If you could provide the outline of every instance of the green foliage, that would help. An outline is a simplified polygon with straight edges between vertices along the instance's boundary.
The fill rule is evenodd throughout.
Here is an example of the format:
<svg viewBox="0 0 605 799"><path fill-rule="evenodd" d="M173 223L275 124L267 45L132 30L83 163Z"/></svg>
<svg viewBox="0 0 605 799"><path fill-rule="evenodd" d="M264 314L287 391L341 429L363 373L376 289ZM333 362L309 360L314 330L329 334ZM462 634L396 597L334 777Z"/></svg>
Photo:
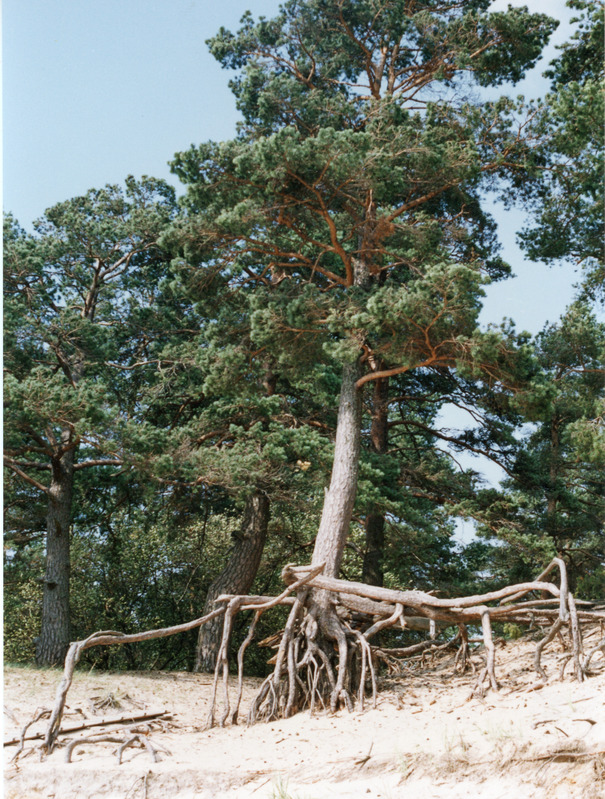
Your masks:
<svg viewBox="0 0 605 799"><path fill-rule="evenodd" d="M556 553L566 558L573 581L584 575L590 585L590 574L599 572L605 552L602 530L605 507L603 492L603 436L602 413L604 390L602 367L605 350L605 326L598 323L585 305L577 303L570 307L558 325L551 325L537 337L535 351L540 368L540 381L535 392L533 386L517 395L516 402L530 423L520 441L514 464L504 485L507 493L499 508L492 503L490 512L503 520L495 535L508 545L498 556L514 570L514 563L531 565L532 572Z"/></svg>
<svg viewBox="0 0 605 799"><path fill-rule="evenodd" d="M137 182L129 176L124 189L111 185L52 207L35 225L35 235L26 234L11 217L5 220L4 258L5 320L5 468L12 476L6 487L14 488L16 477L46 497L47 504L46 573L41 582L44 600L37 658L40 663L53 663L61 658L69 642L69 550L63 546L72 514L71 502L77 473L86 468L105 469L135 461L131 447L146 426L141 417L137 381L124 377L144 355L149 341L148 331L141 330L142 308L147 306L167 261L156 240L175 212L175 193L166 183L147 178Z"/></svg>
<svg viewBox="0 0 605 799"><path fill-rule="evenodd" d="M141 514L135 512L130 518L118 515L104 535L92 534L74 536L72 548L72 606L74 633L80 639L97 629L116 629L128 632L134 632L177 624L201 614L200 596L208 587L208 573L224 553L228 541L230 520L213 518L205 532L209 545L202 548L199 541L202 533L199 523L187 529L185 535L173 536L164 524L152 524ZM162 641L127 647L94 649L87 653L86 660L105 668L190 668L192 663L194 634L186 634Z"/></svg>
<svg viewBox="0 0 605 799"><path fill-rule="evenodd" d="M545 74L552 79L554 88L577 81L580 75L583 80L590 79L597 79L603 75L605 48L605 16L603 4L598 0L567 0L567 7L580 12L580 16L571 20L579 24L569 41L560 46L562 53L551 65L551 69Z"/></svg>
<svg viewBox="0 0 605 799"><path fill-rule="evenodd" d="M20 469L22 478L43 476L61 448L56 442L68 429L70 446L91 459L114 462L124 456L118 443L118 428L135 429L130 422L136 401L136 380L125 378L119 370L142 358L150 330L141 330L141 321L165 261L156 243L160 232L170 219L174 209L174 191L163 182L146 178L139 182L129 177L124 190L112 185L52 207L35 225L36 235L26 235L10 217L5 220L5 412L7 467Z"/></svg>
<svg viewBox="0 0 605 799"><path fill-rule="evenodd" d="M118 511L104 529L75 531L72 549L72 603L74 635L82 639L97 629L115 629L134 632L177 624L201 616L207 588L222 570L240 523L238 511L232 508L228 514L212 513L210 506L191 507L184 513L176 515L179 504L177 497L159 502L157 497L145 510L136 507L126 512ZM83 663L107 669L191 669L194 660L196 631L168 638L125 647L92 649L83 656ZM284 562L307 546L316 522L311 514L292 518L291 511L277 507L271 524L270 539L254 590L264 593L280 590L280 572ZM247 655L247 673L264 674L269 651L252 648ZM283 613L278 612L264 616L258 631L257 641L274 632L276 623L281 624ZM238 619L234 633L233 650L237 649L247 631L244 619Z"/></svg>
<svg viewBox="0 0 605 799"><path fill-rule="evenodd" d="M3 602L4 624L4 660L9 663L33 663L35 649L34 641L39 632L41 617L41 599L40 585L44 571L44 553L41 544L37 543L25 547L5 549L4 558L4 593Z"/></svg>
<svg viewBox="0 0 605 799"><path fill-rule="evenodd" d="M531 259L552 262L563 259L582 264L584 269L584 297L591 300L602 298L605 281L605 268L603 264L603 161L604 141L603 118L605 113L604 96L604 12L602 3L569 0L568 5L580 12L577 29L570 40L561 47L562 53L552 64L546 75L552 78L552 91L534 107L530 134L536 137L536 160L540 167L535 181L527 181L521 188L521 194L533 216L534 224L525 228L520 235L522 245Z"/></svg>
<svg viewBox="0 0 605 799"><path fill-rule="evenodd" d="M495 223L483 207L483 192L510 183L534 215L535 225L520 234L530 258L582 260L586 266L585 301L597 295L601 254L602 95L599 34L603 12L583 0L570 3L582 13L580 29L552 67L553 93L531 109L505 97L475 103L472 88L519 81L533 65L556 22L518 7L490 14L488 0L407 3L402 0L288 0L272 21L246 14L237 33L222 30L208 44L220 64L237 72L231 84L243 119L234 141L201 144L175 156L171 167L187 188L178 210L173 190L162 181L127 179L125 189L109 186L57 205L27 235L10 216L5 221L5 377L7 480L5 650L8 661L28 662L40 617L45 489L65 442L75 453L71 598L74 635L81 638L102 627L130 632L176 624L201 614L205 593L228 559L246 497L260 489L272 499L271 523L264 556L252 590L264 594L281 590L280 569L288 561L308 562L330 470L342 364L362 359L364 384L381 372L388 382L387 445L381 449L371 440L377 408L366 387L357 501L343 564L343 576L360 580L366 546L363 525L370 512L386 519L385 583L456 595L530 576L555 553L565 554L578 589L598 599L603 591L600 474L604 464L602 367L604 332L584 301L532 342L508 325L481 331L477 323L485 284L511 272L498 254ZM84 662L108 668L190 668L196 632L131 647L89 651ZM480 489L477 476L454 462L460 451L486 455L506 466L509 477L502 490ZM481 537L462 550L453 544L455 518L476 519ZM439 414L448 405L467 410L472 421L463 431L446 430ZM264 675L271 651L249 648L247 670ZM260 620L258 638L274 633L284 614L277 609ZM236 623L234 646L245 636L243 618Z"/></svg>
<svg viewBox="0 0 605 799"><path fill-rule="evenodd" d="M512 640L517 640L522 636L522 632L521 628L517 625L511 623L503 624L503 631L506 638Z"/></svg>
<svg viewBox="0 0 605 799"><path fill-rule="evenodd" d="M585 573L578 576L577 581L577 593L584 598L597 602L601 602L605 593L605 568L602 564L598 564L594 569L591 569Z"/></svg>
<svg viewBox="0 0 605 799"><path fill-rule="evenodd" d="M289 0L274 19L255 22L250 14L243 16L241 29L235 34L223 29L209 43L212 54L227 68L241 70L231 84L245 121L242 130L262 135L291 123L311 132L326 127L345 128L357 127L368 111L359 97L378 97L383 88L390 97L409 92L416 100L424 87L436 80L447 88L468 72L482 85L497 85L504 81L517 81L532 66L556 23L543 15L532 15L522 9L489 14L486 0L460 3L429 0L410 6L402 0L396 2L317 0Z"/></svg>
<svg viewBox="0 0 605 799"><path fill-rule="evenodd" d="M189 263L191 283L229 297L228 311L206 329L203 353L207 392L250 393L268 363L283 387L320 389L326 409L335 407L335 380L331 397L317 377L336 373L342 363L354 361L364 347L368 380L376 366L398 375L420 369L458 369L462 377L499 393L521 379L529 358L510 333L476 331L483 282L506 274L507 268L495 255L494 223L481 208L480 185L504 174L527 154L510 117L511 103L476 106L443 98L451 86L461 86L471 71L482 83L519 78L534 59L553 26L545 17L518 12L486 16L484 2L467 6L427 3L413 13L404 5L308 3L287 3L276 20L255 22L247 14L237 35L222 30L210 46L221 63L240 72L232 85L245 119L237 140L204 144L176 155L172 169L187 186L183 216L165 238L183 265ZM255 433L271 437L271 425L249 423L229 429L230 450L251 474L260 474L249 444ZM397 468L365 464L359 495L374 502L380 492L380 475L394 479ZM475 70L475 50L488 30L493 38L478 55L482 68ZM288 447L274 441L266 454L288 456ZM246 456L234 437L246 439Z"/></svg>

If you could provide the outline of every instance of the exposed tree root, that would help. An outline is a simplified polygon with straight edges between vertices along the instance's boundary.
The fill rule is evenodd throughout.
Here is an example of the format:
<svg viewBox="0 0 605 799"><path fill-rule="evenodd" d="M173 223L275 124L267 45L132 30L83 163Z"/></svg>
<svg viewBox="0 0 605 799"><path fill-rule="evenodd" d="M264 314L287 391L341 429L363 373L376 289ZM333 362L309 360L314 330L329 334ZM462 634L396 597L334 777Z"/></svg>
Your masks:
<svg viewBox="0 0 605 799"><path fill-rule="evenodd" d="M480 626L487 659L474 690L483 691L484 684L497 691L496 652L492 632L492 624L505 622L549 629L536 646L533 667L545 683L548 677L541 664L542 651L562 631L568 631L564 644L578 680L585 678L592 657L599 651L605 651L605 638L584 656L582 625L605 622L605 610L574 599L569 590L564 562L556 557L536 580L469 597L446 599L419 591L399 591L322 576L323 566L286 566L281 574L287 588L278 597L221 595L216 601L221 607L199 619L179 626L132 635L103 631L71 645L65 663L64 673L42 749L49 754L58 736L67 693L81 652L92 646L133 642L176 634L223 615L223 633L215 671L208 726L237 723L242 695L245 651L253 640L259 618L265 611L278 605L291 607L284 631L260 643L270 646L277 644L273 671L263 682L248 712L248 723L290 716L301 709L352 709L355 704L362 710L368 693L376 704L378 663L383 663L393 672L404 659L457 647L454 671L476 670L470 655L467 625ZM229 652L233 620L238 612L254 610L250 629L237 654L237 695L232 706L229 693ZM405 647L387 648L371 644L371 638L388 629L424 631L431 638ZM559 585L544 580L556 568L559 572ZM219 683L222 683L222 710L218 711ZM446 637L451 627L458 629L454 637ZM531 594L549 598L531 598ZM442 639L435 639L439 629Z"/></svg>
<svg viewBox="0 0 605 799"><path fill-rule="evenodd" d="M535 668L544 681L547 677L541 665L542 652L560 630L567 628L569 633L570 659L574 660L576 680L584 679L587 658L583 658L581 623L603 619L603 613L587 609L579 611L568 589L565 565L560 559L555 559L536 581L512 586L482 595L455 599L440 599L419 591L398 591L311 575L309 567L286 567L281 576L294 589L307 577L304 590L299 591L281 638L276 656L272 660L275 669L264 681L249 711L248 722L286 717L300 708L352 708L355 701L362 710L367 691L371 690L374 703L376 698L376 664L381 660L393 671L399 659L420 652L432 653L460 643L454 669L475 668L470 656L467 624L480 624L486 655L485 666L479 676L474 691L483 691L484 683L497 692L496 653L492 631L493 622L513 622L517 624L548 624L551 630L536 646ZM406 629L408 618L414 620L414 629L458 626L456 638L442 642L431 640L398 649L385 649L371 645L370 638L387 628ZM560 586L543 580L557 567L560 577ZM551 595L551 599L522 599L532 593ZM330 601L316 601L328 593ZM252 627L245 644L249 645L253 632ZM222 597L223 601L234 602L234 597ZM214 692L212 714L218 699ZM238 658L241 681L242 661Z"/></svg>
<svg viewBox="0 0 605 799"><path fill-rule="evenodd" d="M454 674L458 671L463 674L469 666L475 674L475 667L470 656L470 650L467 626L461 622L458 626L460 641L460 645L455 659L454 668Z"/></svg>
<svg viewBox="0 0 605 799"><path fill-rule="evenodd" d="M65 706L67 695L73 679L73 673L83 651L96 645L109 645L138 642L157 638L166 637L198 627L225 612L225 608L221 607L211 613L193 621L172 627L152 630L130 635L113 631L99 631L94 633L85 640L71 643L65 659L63 678L57 690L55 705L51 715L49 724L42 747L43 754L49 754L53 749L59 732Z"/></svg>
<svg viewBox="0 0 605 799"><path fill-rule="evenodd" d="M65 759L66 763L71 763L74 750L79 746L107 742L120 744L116 752L118 766L122 763L123 754L127 748L134 746L146 749L154 763L160 762L160 753L170 754L170 752L159 744L152 743L146 732L142 732L135 730L128 730L125 736L118 737L117 735L105 734L83 737L69 741L66 746Z"/></svg>
<svg viewBox="0 0 605 799"><path fill-rule="evenodd" d="M588 673L590 662L593 656L599 651L603 652L603 656L605 657L605 637L603 637L596 646L589 650L586 656L582 667L585 673Z"/></svg>
<svg viewBox="0 0 605 799"><path fill-rule="evenodd" d="M14 765L17 762L24 749L25 741L31 737L26 735L27 731L32 725L45 718L51 716L51 711L44 708L39 708L35 713L31 720L23 727L20 737L18 741L19 746L11 761ZM8 745L12 745L15 741L11 741Z"/></svg>

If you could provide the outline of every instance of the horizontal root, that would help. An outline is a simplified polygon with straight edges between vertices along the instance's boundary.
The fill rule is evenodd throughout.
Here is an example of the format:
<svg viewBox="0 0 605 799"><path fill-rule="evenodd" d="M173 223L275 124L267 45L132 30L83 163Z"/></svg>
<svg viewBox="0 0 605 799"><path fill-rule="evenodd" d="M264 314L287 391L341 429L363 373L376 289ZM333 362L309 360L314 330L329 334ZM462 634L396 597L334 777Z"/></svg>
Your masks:
<svg viewBox="0 0 605 799"><path fill-rule="evenodd" d="M73 754L76 748L82 745L87 745L101 743L116 743L120 744L116 752L118 765L121 765L124 752L129 747L136 746L146 749L154 763L160 762L160 753L170 754L170 751L158 744L152 743L147 734L133 731L129 731L127 736L118 736L109 734L105 734L83 737L69 741L66 746L65 758L65 762L71 763Z"/></svg>
<svg viewBox="0 0 605 799"><path fill-rule="evenodd" d="M547 626L550 630L536 645L534 666L542 681L548 679L541 663L542 652L562 629L569 630L569 650L577 680L584 679L595 652L605 651L605 638L584 656L582 625L605 621L605 609L575 599L569 591L565 563L556 557L536 580L472 596L444 599L421 591L387 589L323 576L323 566L286 566L281 575L287 587L277 597L221 595L217 600L220 607L203 617L181 625L129 635L112 631L100 631L70 646L61 683L42 748L44 753L50 753L58 737L65 701L80 654L91 646L131 643L176 634L200 626L214 618L223 615L223 635L216 666L208 725L215 725L218 685L222 682L224 699L219 724L237 721L242 692L245 651L252 641L257 624L263 612L279 605L291 608L284 632L270 643L278 643L273 672L264 680L248 714L248 723L288 716L300 709L352 707L355 701L363 708L368 682L376 703L376 669L379 661L391 668L395 661L459 645L453 669L464 672L468 666L475 670L470 654L467 624L480 624L487 657L475 690L487 680L492 690L498 690L492 624L505 622L532 627ZM237 655L238 687L234 708L229 705L229 652L233 619L238 612L254 610L253 621ZM406 647L386 649L369 643L372 637L386 629L426 631L432 638ZM436 641L436 634L455 626L459 632L452 640ZM559 585L545 580L553 570L559 570Z"/></svg>

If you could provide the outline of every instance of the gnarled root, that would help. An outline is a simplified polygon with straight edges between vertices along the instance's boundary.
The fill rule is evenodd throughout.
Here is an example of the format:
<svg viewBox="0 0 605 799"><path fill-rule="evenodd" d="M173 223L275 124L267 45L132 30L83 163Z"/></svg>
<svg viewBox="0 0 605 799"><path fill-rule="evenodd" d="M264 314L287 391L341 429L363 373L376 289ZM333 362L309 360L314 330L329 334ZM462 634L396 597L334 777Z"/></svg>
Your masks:
<svg viewBox="0 0 605 799"><path fill-rule="evenodd" d="M470 656L470 650L467 626L463 623L458 624L460 644L455 658L454 667L454 672L458 671L463 675L469 665L474 675L476 671L475 666Z"/></svg>
<svg viewBox="0 0 605 799"><path fill-rule="evenodd" d="M316 568L287 566L282 573L283 580L297 593L275 657L273 673L264 680L248 714L248 723L288 716L301 709L321 707L333 712L342 707L351 709L355 703L363 710L366 693L371 689L374 705L376 701L376 662L381 659L392 671L400 658L426 652L433 653L459 644L454 670L476 669L470 655L467 624L481 624L486 661L473 692L483 691L484 683L497 692L498 686L495 669L496 653L492 632L493 622L533 623L536 617L552 624L551 631L536 647L535 666L540 676L545 677L540 661L542 650L563 627L570 630L571 655L576 666L576 679L582 679L587 663L582 657L581 622L599 620L604 614L590 610L578 611L567 586L565 565L556 558L537 580L480 595L456 599L443 599L418 591L399 591L323 577ZM372 645L370 638L388 627L426 631L432 638L407 647L386 649ZM459 627L455 639L440 642L433 639L438 628ZM558 566L561 578L559 587L541 579ZM552 598L523 599L531 593ZM252 628L245 642L246 647L252 638ZM225 615L225 625L230 624L228 611ZM238 657L241 682L242 658ZM487 604L499 600L501 605ZM223 596L223 601L235 599Z"/></svg>
<svg viewBox="0 0 605 799"><path fill-rule="evenodd" d="M369 646L366 641L360 643L358 633L345 625L333 608L322 607L305 591L298 596L292 609L278 649L273 673L265 679L249 711L248 722L286 717L303 708L328 707L333 712L342 706L352 709L353 705L351 690L354 669L352 663L358 647L361 651L362 667L360 671L365 676Z"/></svg>
<svg viewBox="0 0 605 799"><path fill-rule="evenodd" d="M394 671L400 658L424 656L461 643L453 669L474 668L470 653L466 624L481 624L487 658L475 690L487 681L493 690L497 690L492 624L506 622L521 625L550 625L550 632L537 644L534 661L536 671L546 681L540 658L544 649L563 628L569 630L570 658L574 663L576 680L583 680L593 655L604 648L602 641L584 656L581 625L605 623L605 611L592 603L575 600L569 591L564 561L556 557L536 580L477 595L458 598L441 598L421 591L389 589L322 576L323 566L286 566L281 574L287 588L278 597L221 595L216 601L221 607L203 617L181 625L129 635L112 631L99 631L83 641L72 643L66 658L64 674L41 750L48 755L57 741L66 698L80 654L91 646L123 644L169 636L198 627L218 616L224 616L223 636L217 661L208 727L216 724L217 694L220 681L224 690L223 710L217 723L237 722L242 692L245 651L253 639L258 620L264 611L277 605L290 606L290 614L280 639L273 672L264 680L248 714L248 722L286 717L301 709L351 709L356 701L362 709L368 688L376 704L376 664L379 659ZM234 708L229 705L229 648L233 619L239 611L254 611L253 621L238 654L238 690ZM387 649L372 645L370 639L386 628L408 629L430 634L431 638L405 647ZM459 631L454 640L435 641L437 631L457 626ZM559 586L543 579L557 567L560 575Z"/></svg>
<svg viewBox="0 0 605 799"><path fill-rule="evenodd" d="M160 753L171 754L168 750L162 746L156 743L152 743L147 734L133 730L127 732L127 737L108 734L101 734L92 736L82 737L67 742L65 754L65 762L71 763L74 750L81 745L87 745L99 743L116 743L120 744L116 752L118 765L121 765L124 752L127 748L135 746L146 749L153 762L156 763L160 761Z"/></svg>

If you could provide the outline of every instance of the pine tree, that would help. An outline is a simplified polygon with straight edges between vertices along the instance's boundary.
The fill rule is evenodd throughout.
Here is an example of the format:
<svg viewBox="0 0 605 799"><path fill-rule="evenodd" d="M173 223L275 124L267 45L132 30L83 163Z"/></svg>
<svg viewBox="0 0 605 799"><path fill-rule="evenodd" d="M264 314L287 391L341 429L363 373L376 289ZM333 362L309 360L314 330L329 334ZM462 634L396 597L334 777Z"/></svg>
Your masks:
<svg viewBox="0 0 605 799"><path fill-rule="evenodd" d="M534 572L540 563L556 555L565 559L574 591L581 582L585 587L581 594L598 598L603 579L602 564L604 555L602 525L605 508L602 488L605 463L605 444L602 423L605 396L602 365L605 352L605 329L582 303L574 303L557 324L549 325L535 340L535 354L539 367L535 382L515 399L528 425L503 485L504 493L494 501L489 511L494 522L500 512L498 523L486 534L508 544L494 549L494 559L509 579L525 579Z"/></svg>
<svg viewBox="0 0 605 799"><path fill-rule="evenodd" d="M586 579L586 592L597 596L602 584L603 455L604 351L604 330L595 317L593 306L604 299L603 199L604 27L603 3L571 0L566 5L580 12L575 31L545 74L552 79L550 94L531 107L533 119L528 132L536 141L533 160L538 169L519 185L515 199L524 201L530 224L521 232L520 241L530 259L583 268L578 297L556 324L547 325L534 341L539 376L532 388L519 400L533 426L523 438L512 478L507 484L516 517L509 538L526 564L532 561L535 552L558 553L567 560L572 580Z"/></svg>
<svg viewBox="0 0 605 799"><path fill-rule="evenodd" d="M532 106L533 121L527 133L536 139L534 158L536 169L533 180L527 179L519 183L514 200L524 199L532 223L520 234L521 243L530 260L541 260L551 264L566 262L583 268L583 296L587 301L604 300L605 271L603 242L604 220L603 170L605 95L604 11L602 3L585 0L568 0L567 6L581 13L575 20L577 27L570 40L560 47L562 52L545 74L552 79L551 91L545 98Z"/></svg>
<svg viewBox="0 0 605 799"><path fill-rule="evenodd" d="M175 208L174 191L164 182L147 179L138 182L129 177L125 190L111 185L52 207L37 224L34 235L27 234L9 217L5 225L5 426L5 465L11 473L46 497L46 566L43 587L42 628L35 647L38 665L53 665L63 660L70 638L69 581L70 568L70 532L74 483L80 470L117 467L124 463L124 434L128 427L127 385L119 377L118 361L138 360L130 313L152 289L166 258L157 245L158 236L171 219Z"/></svg>
<svg viewBox="0 0 605 799"><path fill-rule="evenodd" d="M172 169L189 188L184 203L187 215L174 235L186 259L201 265L202 274L217 275L231 287L253 284L258 307L251 320L251 342L286 374L295 370L302 345L316 353L320 363L331 359L341 364L340 394L331 478L316 539L313 564L323 563L326 576L339 574L358 486L363 385L416 371L458 369L493 389L514 376L516 355L497 331L477 332L482 282L506 275L506 267L494 254L494 224L481 208L480 193L485 184L523 166L527 151L523 135L524 120L515 120L514 103L505 99L483 104L468 101L473 82L486 87L520 79L537 58L555 23L544 15L531 15L523 9L488 14L488 2L412 4L397 1L291 0L274 20L253 21L247 14L237 35L224 30L209 44L222 65L240 70L232 85L244 119L237 139L219 144L207 143L176 156ZM346 658L344 634L321 591L310 600L311 613L323 636L338 641L343 672L332 692L332 705L340 701Z"/></svg>

